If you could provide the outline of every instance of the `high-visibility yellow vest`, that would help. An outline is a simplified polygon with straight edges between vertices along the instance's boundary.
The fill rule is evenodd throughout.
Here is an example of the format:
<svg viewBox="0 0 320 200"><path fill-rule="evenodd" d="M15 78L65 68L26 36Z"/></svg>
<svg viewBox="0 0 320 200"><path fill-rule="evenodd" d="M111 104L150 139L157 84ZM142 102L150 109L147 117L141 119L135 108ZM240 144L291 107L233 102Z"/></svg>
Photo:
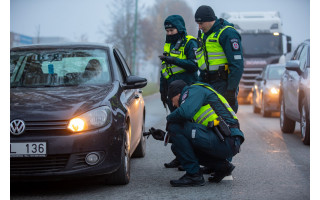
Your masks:
<svg viewBox="0 0 320 200"><path fill-rule="evenodd" d="M185 47L190 40L191 39L197 40L196 39L196 38L190 35L187 35L186 37L187 41L185 42L184 46L179 46L181 47L177 50L173 49L170 49L171 44L169 43L165 43L164 47L164 51L166 54L167 52L169 56L175 57L181 59L187 59L186 54L185 56L184 51ZM170 64L166 64L163 60L162 64L162 68L161 72L164 78L168 79L172 75L185 72L186 70L176 65Z"/></svg>
<svg viewBox="0 0 320 200"><path fill-rule="evenodd" d="M193 120L195 122L202 125L207 126L208 124L208 122L213 121L215 126L217 125L215 121L218 117L218 116L210 104L208 104L203 106L202 106L196 114L194 115ZM206 85L198 83L192 85L198 85L206 88L214 92L225 106L229 112L230 112L234 119L238 119L235 113L228 103L225 98L210 87Z"/></svg>
<svg viewBox="0 0 320 200"><path fill-rule="evenodd" d="M219 42L219 38L221 34L224 30L228 28L233 28L234 30L234 27L230 26L224 26L216 32L214 32L208 36L203 46L198 48L197 52L196 53L196 58L198 62L198 66L200 70L216 71L218 70L220 66L224 66L226 71L228 70L228 61L222 47ZM203 41L204 34L203 32L201 36L201 37Z"/></svg>

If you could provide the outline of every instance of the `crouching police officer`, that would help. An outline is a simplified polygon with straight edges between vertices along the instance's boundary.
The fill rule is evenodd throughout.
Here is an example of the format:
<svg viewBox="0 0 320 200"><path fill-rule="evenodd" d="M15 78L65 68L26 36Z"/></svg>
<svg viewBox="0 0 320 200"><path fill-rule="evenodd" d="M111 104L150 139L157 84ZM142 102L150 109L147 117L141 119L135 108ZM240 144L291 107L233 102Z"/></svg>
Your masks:
<svg viewBox="0 0 320 200"><path fill-rule="evenodd" d="M195 20L199 27L198 38L199 44L199 48L196 54L200 71L200 81L203 82L208 83L218 92L224 96L229 103L233 110L237 113L238 105L237 97L239 88L238 88L243 71L243 61L241 41L241 36L235 29L231 23L221 18L217 19L213 10L210 6L203 5L198 8L195 14ZM203 33L200 32L201 29Z"/></svg>
<svg viewBox="0 0 320 200"><path fill-rule="evenodd" d="M166 41L164 47L164 51L163 55L159 56L162 61L162 67L160 79L160 87L161 101L163 102L164 106L168 105L171 112L175 109L172 105L171 99L167 99L167 94L168 86L172 81L177 80L182 80L188 84L198 81L198 75L197 73L198 69L196 61L195 52L198 48L196 38L190 35L187 35L184 19L179 15L171 15L166 18L164 22L164 27L166 31ZM173 159L172 161L164 164L165 168L175 168L180 165L177 159Z"/></svg>
<svg viewBox="0 0 320 200"><path fill-rule="evenodd" d="M179 179L170 181L171 185L176 187L183 186L200 186L204 185L205 181L201 172L199 164L213 169L215 172L214 176L209 177L209 182L219 182L227 175L231 173L235 166L230 163L227 159L237 154L240 150L240 146L244 140L244 136L242 132L239 128L239 123L237 117L225 98L215 91L210 85L199 82L189 86L181 80L176 80L169 85L168 92L168 96L172 101L173 105L178 108L167 116L167 130L178 160L186 171L186 174Z"/></svg>

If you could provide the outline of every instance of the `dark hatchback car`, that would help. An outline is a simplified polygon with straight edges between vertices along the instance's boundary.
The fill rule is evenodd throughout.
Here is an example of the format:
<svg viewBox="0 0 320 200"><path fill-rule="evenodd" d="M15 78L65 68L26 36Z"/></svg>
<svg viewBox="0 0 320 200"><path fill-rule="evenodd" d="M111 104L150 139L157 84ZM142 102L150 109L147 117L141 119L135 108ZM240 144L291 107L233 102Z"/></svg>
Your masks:
<svg viewBox="0 0 320 200"><path fill-rule="evenodd" d="M300 122L301 135L303 143L307 145L310 144L310 40L306 40L298 46L293 55L290 61L286 62L286 69L281 79L280 92L280 101L281 105L280 118L280 126L283 133L293 133L295 129L296 122Z"/></svg>
<svg viewBox="0 0 320 200"><path fill-rule="evenodd" d="M30 180L59 179L103 175L107 183L114 184L127 184L130 179L130 156L144 157L145 153L146 143L144 135L145 107L141 89L148 83L146 79L132 75L120 51L110 45L88 43L89 44L37 45L11 48L10 113L10 164L11 180Z"/></svg>
<svg viewBox="0 0 320 200"><path fill-rule="evenodd" d="M279 96L279 92L280 80L283 73L285 69L285 65L281 64L270 64L265 67L262 72L256 79L253 89L253 109L254 113L262 113L263 117L267 117L271 115L272 112L276 112L280 111Z"/></svg>

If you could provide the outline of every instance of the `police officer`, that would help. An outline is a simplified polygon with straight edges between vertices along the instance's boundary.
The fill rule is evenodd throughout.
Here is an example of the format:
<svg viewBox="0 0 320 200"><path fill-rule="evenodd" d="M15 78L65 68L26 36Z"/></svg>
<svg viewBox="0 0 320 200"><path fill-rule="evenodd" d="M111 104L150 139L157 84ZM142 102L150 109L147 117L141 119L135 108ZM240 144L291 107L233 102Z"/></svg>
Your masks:
<svg viewBox="0 0 320 200"><path fill-rule="evenodd" d="M231 173L235 166L230 163L227 159L237 154L240 150L240 146L244 140L244 136L239 127L238 118L224 97L218 93L208 84L199 82L189 86L181 80L176 80L169 85L168 96L172 101L173 105L177 107L172 113L167 116L167 130L170 136L170 140L173 144L174 150L179 161L187 173L178 180L171 180L170 184L175 187L184 186L202 186L205 182L199 164L210 168L214 170L215 174L209 178L209 182L219 182L227 175Z"/></svg>
<svg viewBox="0 0 320 200"><path fill-rule="evenodd" d="M174 110L171 100L167 98L167 94L168 86L172 81L177 80L182 80L188 84L198 81L198 75L197 73L198 69L196 61L195 52L198 48L196 38L190 35L187 35L184 19L179 15L172 15L168 16L164 22L164 26L166 31L166 41L164 47L164 51L163 55L159 56L162 62L162 67L160 79L160 87L161 101L163 102L164 106L168 105L171 112ZM178 167L179 163L177 159L175 159L168 163L165 163L165 167L170 168Z"/></svg>
<svg viewBox="0 0 320 200"><path fill-rule="evenodd" d="M197 10L195 14L195 20L199 27L198 38L199 44L199 48L196 54L200 71L200 81L208 83L218 92L226 98L233 110L237 113L238 105L237 97L239 88L239 84L243 71L243 61L241 41L241 36L235 29L231 23L221 18L217 19L213 10L210 6L202 5ZM203 33L201 34L200 29Z"/></svg>

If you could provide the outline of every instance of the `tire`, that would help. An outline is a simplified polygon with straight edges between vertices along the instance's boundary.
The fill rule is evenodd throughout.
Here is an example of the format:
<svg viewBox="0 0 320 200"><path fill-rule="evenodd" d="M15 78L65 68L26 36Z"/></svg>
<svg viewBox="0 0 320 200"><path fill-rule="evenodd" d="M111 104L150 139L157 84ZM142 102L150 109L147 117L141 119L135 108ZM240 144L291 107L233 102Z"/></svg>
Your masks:
<svg viewBox="0 0 320 200"><path fill-rule="evenodd" d="M281 131L284 133L293 133L295 129L295 121L292 120L287 117L285 113L285 106L283 98L281 98L280 113L280 123Z"/></svg>
<svg viewBox="0 0 320 200"><path fill-rule="evenodd" d="M130 153L129 151L130 147L129 136L130 132L128 131L131 131L130 124L127 124L126 131L125 135L124 135L122 148L121 159L121 164L118 170L115 172L109 175L107 175L106 180L106 184L113 185L124 185L129 183L130 179Z"/></svg>
<svg viewBox="0 0 320 200"><path fill-rule="evenodd" d="M253 111L254 113L258 113L259 115L260 111L260 108L259 108L254 105L253 106Z"/></svg>
<svg viewBox="0 0 320 200"><path fill-rule="evenodd" d="M260 113L260 107L259 109L256 105L256 100L255 102L256 98L255 92L254 91L252 101L253 109L253 113Z"/></svg>
<svg viewBox="0 0 320 200"><path fill-rule="evenodd" d="M309 113L310 113L308 109L307 108L307 100L305 99L304 98L300 114L300 126L302 141L305 145L310 145L310 117Z"/></svg>
<svg viewBox="0 0 320 200"><path fill-rule="evenodd" d="M270 117L271 116L271 112L270 111L266 111L265 108L265 106L264 97L262 97L262 102L261 106L262 116L265 117Z"/></svg>
<svg viewBox="0 0 320 200"><path fill-rule="evenodd" d="M132 157L137 158L141 158L145 156L146 148L146 136L143 136L143 132L145 131L145 123L143 119L143 121L141 135L140 141L132 156Z"/></svg>

